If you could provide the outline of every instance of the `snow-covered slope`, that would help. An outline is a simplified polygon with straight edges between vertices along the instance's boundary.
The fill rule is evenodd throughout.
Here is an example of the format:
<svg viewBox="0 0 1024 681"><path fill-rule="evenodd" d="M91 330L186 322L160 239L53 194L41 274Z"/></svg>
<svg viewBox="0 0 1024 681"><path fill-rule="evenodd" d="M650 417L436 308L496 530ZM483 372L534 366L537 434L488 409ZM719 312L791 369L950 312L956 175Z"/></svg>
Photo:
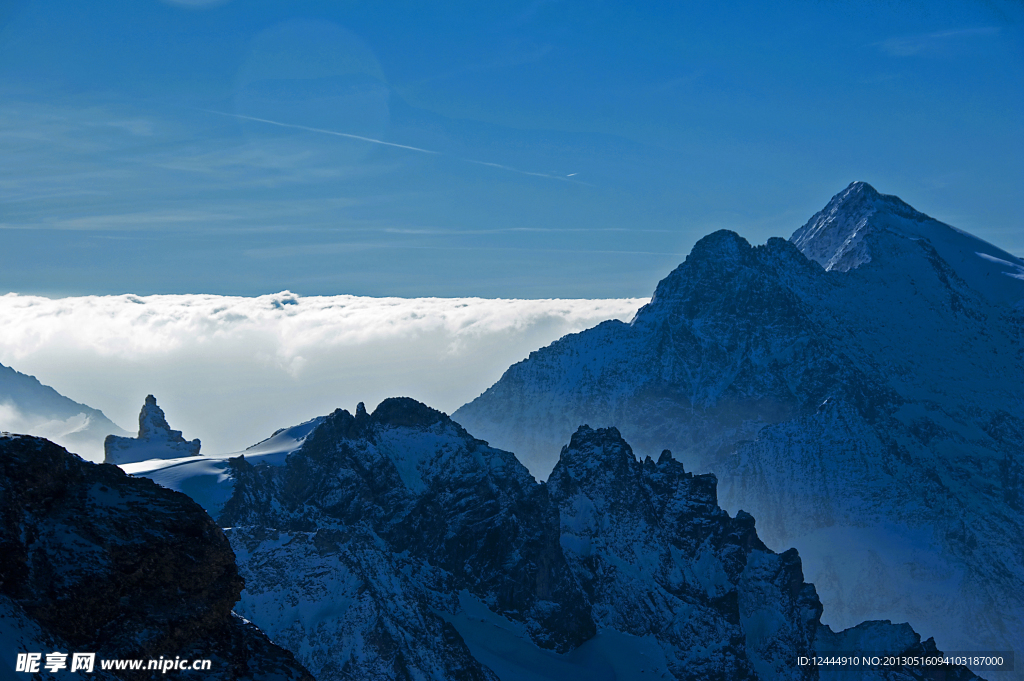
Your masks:
<svg viewBox="0 0 1024 681"><path fill-rule="evenodd" d="M233 479L229 473L229 461L233 458L242 457L252 466L283 465L288 455L298 449L316 426L324 419L320 417L292 427L278 430L273 435L241 452L218 455L188 456L171 459L152 459L119 465L126 473L150 478L166 488L187 494L198 503L213 517L219 517L225 504L233 493Z"/></svg>
<svg viewBox="0 0 1024 681"><path fill-rule="evenodd" d="M198 456L201 446L200 440L185 441L180 431L171 430L163 411L157 404L154 395L148 395L140 412L138 436L134 438L111 435L104 440L104 463L121 464L132 463L154 459L173 459Z"/></svg>
<svg viewBox="0 0 1024 681"><path fill-rule="evenodd" d="M9 367L0 365L0 431L27 433L47 438L64 446L90 460L101 461L103 454L103 442L107 435L127 435L128 433L112 422L100 411L74 401L60 394L51 387L41 384L35 377L20 373Z"/></svg>
<svg viewBox="0 0 1024 681"><path fill-rule="evenodd" d="M857 182L836 197L788 242L778 238L756 248L732 232L715 232L697 243L686 261L659 283L653 299L629 324L609 322L559 340L514 366L478 399L459 409L452 418L495 445L516 451L539 478L554 467L563 434L582 423L617 426L642 456L670 449L691 469L717 473L726 510L747 509L759 519L759 533L772 548L798 547L825 606L824 621L844 628L866 619L909 620L944 647L959 650L1009 650L1024 640L1024 515L1024 341L1024 285L1018 259Z"/></svg>
<svg viewBox="0 0 1024 681"><path fill-rule="evenodd" d="M229 459L222 484L232 495L218 510L247 585L237 610L294 653L322 681L341 679L645 679L819 678L815 670L795 664L799 656L812 656L820 642L835 651L853 635L820 624L821 606L813 586L804 582L797 551L775 554L760 541L749 514L728 515L717 505L715 477L689 474L669 453L640 463L616 430L581 427L563 451L548 483L537 483L511 453L489 447L443 414L407 398L386 399L371 415L360 404L354 416L342 409L313 423L298 446L277 465L252 465L250 455ZM874 645L894 653L935 649L907 627L873 622ZM921 669L887 677L875 670L862 678L925 678ZM969 671L946 670L967 679ZM158 480L167 467L151 471Z"/></svg>

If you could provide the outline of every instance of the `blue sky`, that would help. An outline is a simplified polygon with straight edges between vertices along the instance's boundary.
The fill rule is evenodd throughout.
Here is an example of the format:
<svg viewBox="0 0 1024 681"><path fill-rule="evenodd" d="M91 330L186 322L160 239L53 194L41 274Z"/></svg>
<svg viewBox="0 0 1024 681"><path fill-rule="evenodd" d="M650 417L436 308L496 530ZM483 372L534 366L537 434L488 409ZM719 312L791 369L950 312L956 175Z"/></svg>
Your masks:
<svg viewBox="0 0 1024 681"><path fill-rule="evenodd" d="M6 0L0 14L0 291L50 295L186 293L256 295L288 289L306 295L561 297L645 297L701 236L719 228L734 229L753 242L790 234L851 181L859 179L1018 255L1024 255L1024 7L1018 2L920 2L650 3L644 9L612 2L414 3L120 0Z"/></svg>

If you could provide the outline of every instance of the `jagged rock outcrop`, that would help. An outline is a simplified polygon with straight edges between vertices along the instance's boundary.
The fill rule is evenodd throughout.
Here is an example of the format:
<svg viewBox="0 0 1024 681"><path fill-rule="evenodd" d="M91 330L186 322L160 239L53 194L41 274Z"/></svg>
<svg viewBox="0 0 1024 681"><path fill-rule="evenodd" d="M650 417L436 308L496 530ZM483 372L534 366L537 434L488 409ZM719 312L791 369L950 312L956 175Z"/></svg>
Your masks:
<svg viewBox="0 0 1024 681"><path fill-rule="evenodd" d="M774 554L757 537L753 517L741 511L732 519L717 504L717 481L713 475L691 475L666 450L656 463L648 457L641 463L615 428L593 430L584 425L571 438L547 482L548 493L559 511L561 544L602 626L638 636L659 632L669 671L677 678L811 678L792 661L800 656L812 656L822 608L813 585L805 584L797 551Z"/></svg>
<svg viewBox="0 0 1024 681"><path fill-rule="evenodd" d="M845 628L866 619L906 620L955 650L1007 650L1024 638L1024 558L1017 546L1024 530L1020 509L1021 453L1024 449L1024 263L1008 253L929 217L863 183L853 183L787 241L775 238L755 247L733 232L719 231L700 240L684 262L660 282L650 303L628 324L614 321L565 337L509 368L502 379L452 417L496 446L516 451L535 474L545 477L555 464L563 435L581 423L617 426L641 455L654 455L666 446L691 469L718 473L723 507L733 512L744 507L758 518L760 536L773 548L797 547L825 605L826 621Z"/></svg>
<svg viewBox="0 0 1024 681"><path fill-rule="evenodd" d="M799 656L813 656L818 640L839 636L820 623L821 607L813 586L805 584L797 551L774 554L759 539L750 514L727 515L717 504L715 476L689 474L669 453L640 463L616 429L579 428L546 483L537 483L512 454L487 446L445 415L407 398L387 399L370 415L360 404L355 415L341 409L322 419L283 463L251 465L244 455L230 461L231 497L218 517L234 548L247 585L237 610L298 656L321 681L370 678L501 679L585 678L610 669L623 678L740 679L812 679L818 672L794 663ZM874 624L880 642L891 629L893 654L920 643L920 636L881 621ZM178 468L165 481L183 485L184 473ZM150 474L160 482L164 469L156 466ZM904 678L926 678L914 671Z"/></svg>
<svg viewBox="0 0 1024 681"><path fill-rule="evenodd" d="M111 435L107 437L104 443L105 454L104 463L126 464L154 459L172 459L199 455L201 444L199 438L187 442L180 431L171 430L163 411L157 404L154 395L148 395L140 412L138 437L134 438Z"/></svg>
<svg viewBox="0 0 1024 681"><path fill-rule="evenodd" d="M323 654L306 662L319 678L359 678L397 668L402 674L451 677L455 668L467 678L489 679L491 673L474 660L464 642L434 609L457 611L457 594L464 589L520 622L539 646L565 652L595 635L594 624L557 544L556 519L538 498L544 493L511 453L496 450L473 438L443 414L409 399L388 399L370 415L361 407L354 416L341 409L326 417L284 466L251 466L241 457L233 463L234 492L218 521L227 528L249 586L239 611L264 626L275 639L296 649L309 646L308 638L316 635ZM354 602L333 621L304 624L301 609L281 617L274 614L277 591L293 592L284 571L294 561L331 564L332 583L343 588L328 597L335 602ZM366 638L350 636L351 618L389 633ZM350 670L330 668L332 661L351 661ZM294 556L282 560L281 546ZM312 600L296 594L292 603ZM356 639L364 640L359 650L352 648Z"/></svg>
<svg viewBox="0 0 1024 681"><path fill-rule="evenodd" d="M313 680L290 653L272 644L266 635L231 612L244 585L227 538L207 514L187 496L160 487L149 480L128 477L114 466L92 464L41 438L15 435L0 436L0 607L5 647L22 652L96 652L96 670L101 677L150 678L153 672L122 671L102 673L100 660L176 658L212 660L210 671L174 671L186 678Z"/></svg>

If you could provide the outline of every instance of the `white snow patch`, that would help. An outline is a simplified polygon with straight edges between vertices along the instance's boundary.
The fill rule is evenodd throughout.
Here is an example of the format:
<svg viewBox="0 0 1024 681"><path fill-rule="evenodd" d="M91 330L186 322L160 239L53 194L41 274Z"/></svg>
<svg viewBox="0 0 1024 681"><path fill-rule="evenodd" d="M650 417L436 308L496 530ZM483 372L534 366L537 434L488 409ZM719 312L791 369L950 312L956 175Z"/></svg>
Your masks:
<svg viewBox="0 0 1024 681"><path fill-rule="evenodd" d="M255 465L284 466L288 455L300 448L312 431L323 421L323 416L292 427L279 430L270 437L241 452L208 456L187 457L176 459L157 459L121 465L122 470L131 475L150 478L162 486L188 495L208 512L214 518L218 517L233 491L233 481L228 471L228 459L243 455L248 463Z"/></svg>

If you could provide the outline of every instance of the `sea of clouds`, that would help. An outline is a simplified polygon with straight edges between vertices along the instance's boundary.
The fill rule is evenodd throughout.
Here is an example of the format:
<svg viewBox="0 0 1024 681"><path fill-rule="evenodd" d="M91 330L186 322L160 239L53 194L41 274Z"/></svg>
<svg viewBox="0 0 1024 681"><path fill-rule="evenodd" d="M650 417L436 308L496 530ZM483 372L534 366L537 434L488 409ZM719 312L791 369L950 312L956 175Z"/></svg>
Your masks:
<svg viewBox="0 0 1024 681"><path fill-rule="evenodd" d="M0 295L0 363L39 379L69 398L101 410L121 427L134 432L145 395L155 394L173 429L181 429L186 439L201 437L204 453L239 451L281 429L342 407L352 412L360 400L371 410L385 397L410 396L449 414L484 391L512 364L555 339L611 319L629 321L646 299L575 300L567 299L531 300L463 298L376 298L349 296L309 297L284 292L251 298L210 295L94 296L53 299L15 294Z"/></svg>

